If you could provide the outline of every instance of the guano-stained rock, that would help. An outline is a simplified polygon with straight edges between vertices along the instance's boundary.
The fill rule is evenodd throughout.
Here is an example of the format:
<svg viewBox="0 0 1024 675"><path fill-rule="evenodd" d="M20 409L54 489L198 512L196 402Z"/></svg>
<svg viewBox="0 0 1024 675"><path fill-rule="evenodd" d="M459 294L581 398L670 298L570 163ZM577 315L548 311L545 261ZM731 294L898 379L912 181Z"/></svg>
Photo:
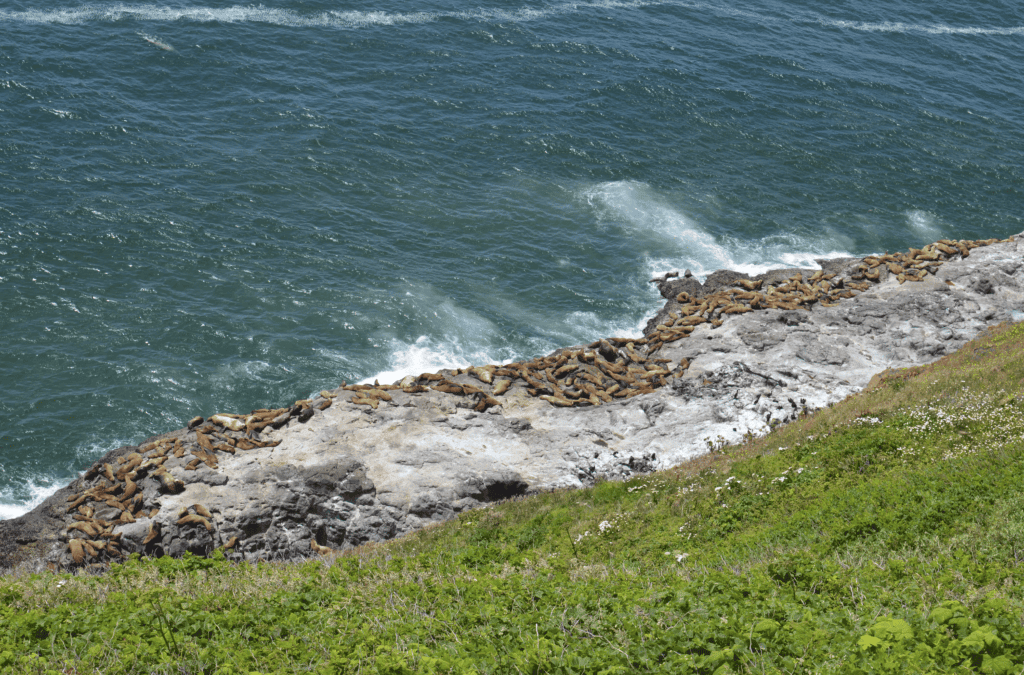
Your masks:
<svg viewBox="0 0 1024 675"><path fill-rule="evenodd" d="M922 364L957 349L987 326L1006 320L1024 320L1024 236L1011 241L959 242L945 240L906 253L819 262L821 270L776 270L753 278L731 271L714 272L702 285L692 276L667 275L655 280L666 302L640 338L607 338L526 362L410 376L395 385L347 385L284 408L193 418L188 427L113 451L27 516L0 523L0 567L31 559L65 567L109 561L137 551L149 555L222 551L236 559L303 557L393 538L474 507L536 491L589 485L599 476L619 478L670 466L708 451L709 444L740 439L857 393L881 370Z"/></svg>

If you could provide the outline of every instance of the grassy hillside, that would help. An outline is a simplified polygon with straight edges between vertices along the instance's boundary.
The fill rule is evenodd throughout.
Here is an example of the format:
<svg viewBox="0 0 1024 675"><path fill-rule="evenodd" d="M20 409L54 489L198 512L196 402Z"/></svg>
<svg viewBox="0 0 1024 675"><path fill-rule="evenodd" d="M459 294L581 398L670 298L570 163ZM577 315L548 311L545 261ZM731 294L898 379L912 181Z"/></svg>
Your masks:
<svg viewBox="0 0 1024 675"><path fill-rule="evenodd" d="M1021 589L1024 527L1024 324L1002 326L934 365L884 373L862 394L740 446L721 447L709 438L712 453L683 467L622 483L604 482L589 490L546 494L464 514L455 520L388 544L298 564L235 565L219 559L131 560L101 576L16 574L0 578L0 672L33 673L336 673L927 672L1021 673L1024 669L1024 594Z"/></svg>

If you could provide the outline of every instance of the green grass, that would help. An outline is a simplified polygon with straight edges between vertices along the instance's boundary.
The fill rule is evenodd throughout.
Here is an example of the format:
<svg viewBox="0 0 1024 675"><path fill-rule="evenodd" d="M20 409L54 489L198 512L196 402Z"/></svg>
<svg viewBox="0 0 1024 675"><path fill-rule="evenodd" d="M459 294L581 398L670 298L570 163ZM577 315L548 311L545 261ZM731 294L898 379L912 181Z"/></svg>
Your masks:
<svg viewBox="0 0 1024 675"><path fill-rule="evenodd" d="M586 490L551 493L478 510L394 542L305 563L232 564L222 559L131 560L100 576L16 573L0 578L0 673L430 673L569 673L1024 672L1024 596L1020 584L1024 535L1024 325L1004 325L933 365L881 374L864 393L740 446L725 447L678 468L625 482L604 482Z"/></svg>

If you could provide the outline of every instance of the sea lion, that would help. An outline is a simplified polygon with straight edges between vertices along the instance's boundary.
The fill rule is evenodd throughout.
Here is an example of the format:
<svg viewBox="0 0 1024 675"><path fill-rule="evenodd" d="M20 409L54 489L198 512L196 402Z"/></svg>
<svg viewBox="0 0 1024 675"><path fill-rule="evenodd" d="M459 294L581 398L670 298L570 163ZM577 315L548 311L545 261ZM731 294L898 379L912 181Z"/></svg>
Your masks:
<svg viewBox="0 0 1024 675"><path fill-rule="evenodd" d="M328 555L334 552L331 548L324 546L319 545L313 538L310 543L310 549L315 553L319 555Z"/></svg>
<svg viewBox="0 0 1024 675"><path fill-rule="evenodd" d="M77 564L82 564L85 559L85 551L81 539L69 539L68 545L73 561Z"/></svg>
<svg viewBox="0 0 1024 675"><path fill-rule="evenodd" d="M367 405L376 410L379 405L379 401L375 398L368 398L359 396L355 396L349 401L353 404L360 405Z"/></svg>
<svg viewBox="0 0 1024 675"><path fill-rule="evenodd" d="M572 407L576 402L564 397L552 395L541 395L539 398L559 407Z"/></svg>
<svg viewBox="0 0 1024 675"><path fill-rule="evenodd" d="M142 542L143 546L147 546L160 537L160 531L161 527L158 522L152 522L149 526L146 536Z"/></svg>
<svg viewBox="0 0 1024 675"><path fill-rule="evenodd" d="M495 375L494 377L495 367L493 366L485 366L482 368L478 368L474 367L469 369L469 374L485 384L489 384L495 381Z"/></svg>
<svg viewBox="0 0 1024 675"><path fill-rule="evenodd" d="M98 553L97 549L93 545L92 541L84 539L79 539L79 541L85 553L89 557L98 557Z"/></svg>
<svg viewBox="0 0 1024 675"><path fill-rule="evenodd" d="M213 447L212 443L207 435L199 431L196 431L196 440L202 449L209 451L213 451Z"/></svg>
<svg viewBox="0 0 1024 675"><path fill-rule="evenodd" d="M175 494L185 489L183 481L174 477L169 472L163 470L156 475L161 484L160 488L162 491Z"/></svg>
<svg viewBox="0 0 1024 675"><path fill-rule="evenodd" d="M245 427L244 416L232 414L222 413L213 415L209 418L208 422L212 423L229 430L236 431L243 431Z"/></svg>
<svg viewBox="0 0 1024 675"><path fill-rule="evenodd" d="M473 407L476 412L484 412L488 407L501 405L500 401L489 395L484 392L480 392L476 406Z"/></svg>
<svg viewBox="0 0 1024 675"><path fill-rule="evenodd" d="M90 519L89 521L76 521L67 527L67 531L75 530L79 531L89 536L98 536L99 530Z"/></svg>
<svg viewBox="0 0 1024 675"><path fill-rule="evenodd" d="M435 385L431 388L439 392L457 395L461 395L465 393L462 387L451 382L452 381L445 380L441 384Z"/></svg>
<svg viewBox="0 0 1024 675"><path fill-rule="evenodd" d="M559 378L563 377L567 374L572 372L578 368L580 364L575 361L569 361L561 366L557 368L553 371L555 376Z"/></svg>

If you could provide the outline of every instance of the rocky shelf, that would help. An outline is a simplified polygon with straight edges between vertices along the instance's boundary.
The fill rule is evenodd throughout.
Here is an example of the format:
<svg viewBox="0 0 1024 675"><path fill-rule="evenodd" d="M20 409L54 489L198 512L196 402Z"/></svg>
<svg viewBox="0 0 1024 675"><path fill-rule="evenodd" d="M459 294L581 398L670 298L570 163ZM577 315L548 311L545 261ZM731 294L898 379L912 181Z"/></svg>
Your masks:
<svg viewBox="0 0 1024 675"><path fill-rule="evenodd" d="M1003 241L943 241L905 253L818 262L822 270L777 270L755 277L728 271L715 272L703 284L688 276L670 275L654 280L667 302L639 339L610 338L529 361L412 376L392 385L345 385L289 407L193 419L190 426L112 451L29 514L0 523L0 567L47 564L51 569L105 564L134 552L152 555L208 554L218 548L234 559L291 559L393 538L475 507L531 492L590 485L599 477L619 479L675 465L725 442L735 442L861 391L880 371L922 364L954 351L995 322L1024 320L1024 234Z"/></svg>

